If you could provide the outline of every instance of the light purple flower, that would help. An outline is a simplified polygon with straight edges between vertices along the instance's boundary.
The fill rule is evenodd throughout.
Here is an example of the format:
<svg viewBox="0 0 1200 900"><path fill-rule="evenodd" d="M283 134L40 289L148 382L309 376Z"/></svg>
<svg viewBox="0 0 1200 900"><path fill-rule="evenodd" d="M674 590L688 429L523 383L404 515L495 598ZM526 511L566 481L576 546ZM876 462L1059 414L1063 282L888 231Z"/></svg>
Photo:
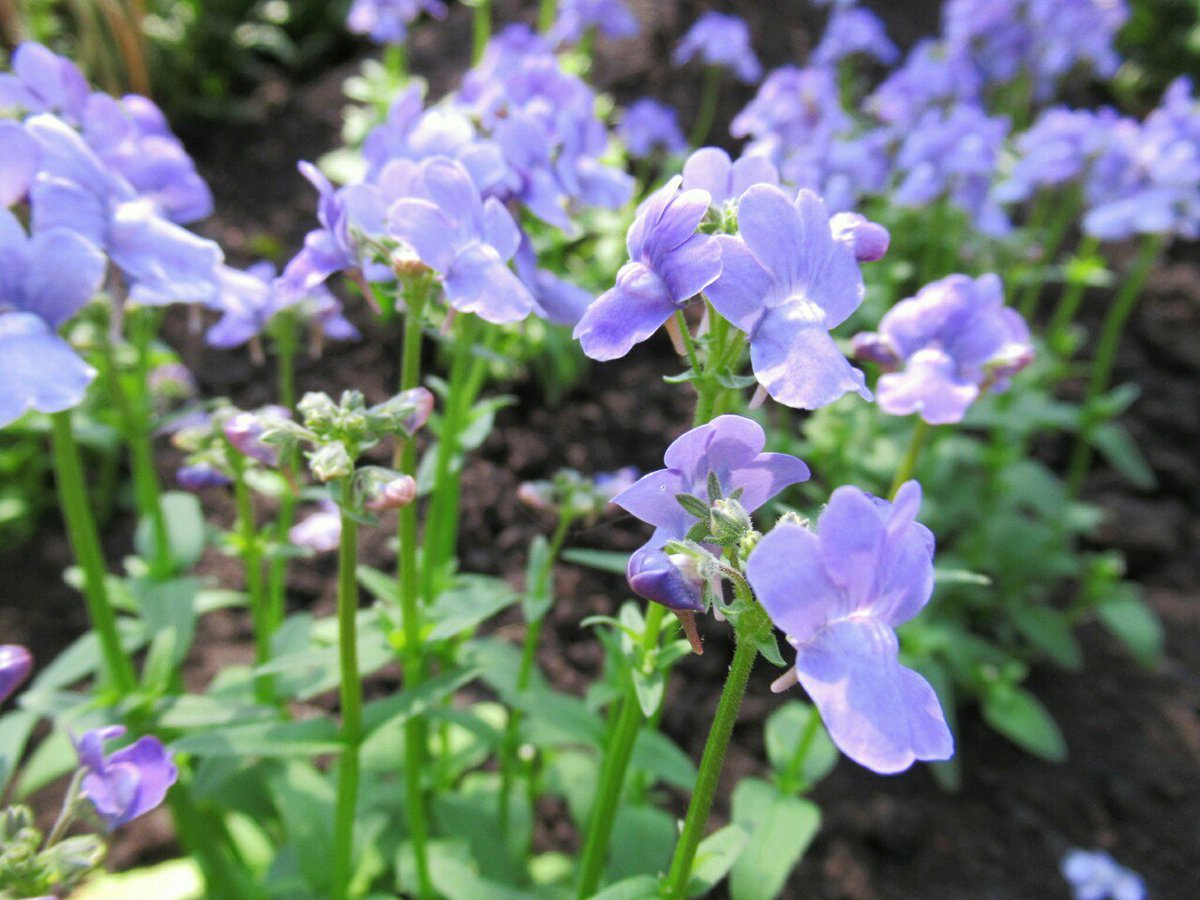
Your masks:
<svg viewBox="0 0 1200 900"><path fill-rule="evenodd" d="M0 159L4 159L4 164L0 169L0 207L9 207L25 199L40 163L40 151L37 143L26 131L22 123L0 118Z"/></svg>
<svg viewBox="0 0 1200 900"><path fill-rule="evenodd" d="M133 744L104 756L104 744L125 734L124 726L110 726L89 731L80 738L76 747L81 766L88 770L82 782L83 791L110 830L127 823L160 805L179 775L171 755L156 736L143 736Z"/></svg>
<svg viewBox="0 0 1200 900"><path fill-rule="evenodd" d="M1031 362L1034 354L1027 325L1018 312L1005 306L1001 281L994 273L973 279L964 275L952 275L922 288L915 297L900 302L883 316L878 333L863 333L854 338L855 354L880 364L887 370L877 383L877 403L890 415L917 414L931 424L959 423L969 407L985 390L1006 391L1011 376Z"/></svg>
<svg viewBox="0 0 1200 900"><path fill-rule="evenodd" d="M677 176L643 202L627 234L627 248L631 259L618 272L615 286L594 301L573 331L587 356L602 361L623 357L634 345L649 338L668 318L716 280L721 271L721 252L715 238L695 232L711 204L708 192L700 190L681 190L681 177Z"/></svg>
<svg viewBox="0 0 1200 900"><path fill-rule="evenodd" d="M933 587L934 536L914 520L921 502L921 486L912 480L901 487L893 504L876 499L853 487L837 488L820 516L815 531L798 524L782 523L762 538L750 556L745 572L758 600L797 651L795 675L817 707L834 743L852 760L884 775L905 770L916 760L945 760L953 754L953 741L934 690L919 674L899 664L896 627L913 618L928 603Z"/></svg>
<svg viewBox="0 0 1200 900"><path fill-rule="evenodd" d="M775 185L779 183L779 174L771 160L762 154L743 154L735 163L723 149L712 147L704 147L693 152L685 162L682 172L682 186L684 190L700 189L709 192L712 207L719 208L728 203L735 203L748 188L756 184L766 184Z"/></svg>
<svg viewBox="0 0 1200 900"><path fill-rule="evenodd" d="M271 262L259 262L242 271L225 266L219 267L217 277L218 291L211 305L222 312L222 318L207 331L205 338L208 345L226 349L240 346L262 333L276 315L287 309L297 309L302 319L311 320L326 335L336 340L357 340L360 336L358 330L343 316L341 302L322 284L315 285L307 294L283 289L276 277L276 269Z"/></svg>
<svg viewBox="0 0 1200 900"><path fill-rule="evenodd" d="M7 700L15 691L18 686L27 678L31 670L33 660L31 655L25 647L18 645L0 645L0 704Z"/></svg>
<svg viewBox="0 0 1200 900"><path fill-rule="evenodd" d="M757 422L740 416L723 415L682 435L671 444L663 457L667 468L649 473L613 498L613 502L656 529L650 541L631 557L627 573L632 587L640 595L676 609L703 610L699 589L680 574L660 550L668 540L682 540L698 520L684 509L675 497L686 493L708 502L707 481L710 473L715 474L726 497L741 489L739 503L751 514L786 487L809 479L809 469L801 460L787 454L763 453L765 434Z"/></svg>
<svg viewBox="0 0 1200 900"><path fill-rule="evenodd" d="M1135 872L1118 864L1111 856L1103 851L1087 851L1079 849L1071 849L1061 858L1060 869L1064 878L1070 883L1074 900L1145 900L1147 893L1143 878Z"/></svg>
<svg viewBox="0 0 1200 900"><path fill-rule="evenodd" d="M40 143L43 165L29 192L35 233L62 227L79 233L105 252L126 277L131 301L145 305L164 305L176 302L209 302L215 291L215 271L223 256L218 246L163 218L152 200L140 197L131 184L102 161L75 130L51 115L41 114L26 120L27 131Z"/></svg>
<svg viewBox="0 0 1200 900"><path fill-rule="evenodd" d="M844 58L860 54L885 65L893 65L899 59L899 50L888 37L883 23L875 14L865 8L851 6L834 10L827 24L821 40L813 52L813 62L822 66L835 66Z"/></svg>
<svg viewBox="0 0 1200 900"><path fill-rule="evenodd" d="M747 83L754 83L761 77L762 68L752 48L749 28L743 20L735 16L712 12L707 12L700 16L684 36L674 51L673 58L675 65L682 66L697 56L707 65L714 65L730 69L741 80Z"/></svg>
<svg viewBox="0 0 1200 900"><path fill-rule="evenodd" d="M292 420L292 413L287 408L275 405L267 405L254 412L238 412L227 420L223 426L224 436L238 452L267 466L274 467L279 465L280 449L277 445L262 443L262 437L271 426L273 420Z"/></svg>
<svg viewBox="0 0 1200 900"><path fill-rule="evenodd" d="M719 236L723 270L720 277L706 292L717 311L749 336L753 369L760 384L781 404L810 410L832 402L851 390L870 400L863 374L849 364L828 332L852 314L864 297L864 287L857 260L853 228L834 236L829 215L819 197L803 189L794 201L779 187L758 184L745 191L738 205L739 237Z"/></svg>
<svg viewBox="0 0 1200 900"><path fill-rule="evenodd" d="M831 70L820 67L799 68L794 66L785 66L772 71L759 88L754 98L732 121L730 132L734 137L755 137L756 143L769 141L768 149L781 154L806 145L823 144L836 135L846 132L852 124L852 120L843 108L835 75Z"/></svg>
<svg viewBox="0 0 1200 900"><path fill-rule="evenodd" d="M435 158L422 163L420 177L421 197L397 200L388 211L388 229L393 236L409 245L423 263L440 275L447 303L462 312L475 313L485 320L497 325L521 320L534 310L535 302L529 291L506 264L516 252L521 238L511 215L495 197L483 200L463 165L445 158Z"/></svg>
<svg viewBox="0 0 1200 900"><path fill-rule="evenodd" d="M618 40L635 37L640 31L640 23L621 0L559 0L556 20L548 35L552 42L559 45L578 43L589 29L594 28L605 37L612 40Z"/></svg>
<svg viewBox="0 0 1200 900"><path fill-rule="evenodd" d="M347 29L354 33L368 35L376 44L404 44L407 38L408 27L423 11L436 19L444 19L447 13L447 6L440 0L355 0L347 17Z"/></svg>
<svg viewBox="0 0 1200 900"><path fill-rule="evenodd" d="M1015 139L1016 160L1006 177L994 190L994 198L1003 203L1022 202L1033 196L1039 188L1053 188L1082 179L1087 175L1094 160L1109 148L1118 137L1117 132L1138 128L1137 123L1121 117L1111 108L1096 110L1074 110L1062 107L1054 107L1041 113L1035 122Z"/></svg>
<svg viewBox="0 0 1200 900"><path fill-rule="evenodd" d="M658 150L670 154L681 153L687 148L687 142L679 126L677 113L674 108L648 97L644 97L630 104L623 115L617 132L624 142L630 155L635 158L646 158Z"/></svg>
<svg viewBox="0 0 1200 900"><path fill-rule="evenodd" d="M80 123L90 90L86 79L74 63L33 41L26 41L17 47L11 59L12 73L0 73L0 110L25 114L48 112L57 114L73 124Z"/></svg>
<svg viewBox="0 0 1200 900"><path fill-rule="evenodd" d="M317 510L311 513L291 528L289 532L289 540L292 544L309 549L315 553L327 553L338 549L341 535L341 519L339 507L330 498L323 498Z"/></svg>
<svg viewBox="0 0 1200 900"><path fill-rule="evenodd" d="M933 106L979 100L984 80L965 51L926 38L917 43L910 51L903 65L891 73L865 102L863 107L885 123L908 131L923 112Z"/></svg>

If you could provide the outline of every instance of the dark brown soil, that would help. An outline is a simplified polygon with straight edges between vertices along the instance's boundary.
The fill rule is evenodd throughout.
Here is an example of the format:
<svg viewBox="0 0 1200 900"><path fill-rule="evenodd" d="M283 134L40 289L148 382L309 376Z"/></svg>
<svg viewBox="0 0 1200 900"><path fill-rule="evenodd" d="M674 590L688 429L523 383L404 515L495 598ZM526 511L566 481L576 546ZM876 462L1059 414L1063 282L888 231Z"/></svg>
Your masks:
<svg viewBox="0 0 1200 900"><path fill-rule="evenodd" d="M1067 896L1056 863L1069 846L1102 847L1147 878L1152 898L1193 898L1200 889L1200 457L1200 350L1200 272L1186 247L1153 280L1125 338L1117 375L1144 388L1126 420L1161 481L1155 492L1138 494L1109 472L1097 471L1087 491L1111 513L1100 539L1122 550L1167 628L1166 657L1154 673L1139 669L1103 631L1089 625L1080 633L1088 665L1082 675L1037 671L1031 685L1059 722L1072 750L1069 762L1057 767L1024 755L965 712L959 748L965 775L958 794L942 793L923 769L894 778L878 778L844 760L814 794L826 817L822 833L791 881L786 897L912 900L916 898L1045 898ZM496 431L465 471L462 560L464 569L521 578L527 542L547 524L515 500L516 485L568 465L586 471L659 466L664 446L687 426L691 403L684 389L664 385L658 376L675 365L666 344L654 342L624 361L597 367L586 385L551 410L533 382L508 386L522 402L501 414ZM261 118L187 138L216 193L219 213L206 227L237 260L251 255L265 237L294 249L313 222L313 195L294 165L336 147L346 66L296 88L281 82L264 85L255 99ZM0 553L0 637L30 645L43 665L84 628L83 606L59 575L69 556L60 527L49 519L32 543ZM555 572L558 597L539 662L558 688L582 692L601 664L595 640L577 627L583 616L613 610L629 594L621 579L563 565ZM686 124L696 85L664 65L672 38L707 4L642 2L638 6L648 34L633 45L602 46L596 77L624 99L647 92L676 103ZM707 622L707 653L680 663L663 727L697 759L732 649L722 626ZM361 345L329 348L323 359L300 365L300 389L356 387L378 400L395 381L396 333L381 329L362 308L350 311L372 338ZM210 395L228 394L245 406L272 400L273 372L253 367L244 356L207 350L173 313L166 332ZM735 4L752 23L762 58L769 65L795 59L809 44L814 12L801 4ZM734 737L721 796L744 774L763 774L762 722L783 701L768 691L769 671L755 672ZM466 63L469 32L464 10L456 6L448 23L419 32L412 66L443 90ZM187 676L199 688L221 665L250 658L249 625L243 616L222 613L205 622ZM150 820L126 831L115 846L114 863L121 866L163 857L173 849L163 820ZM637 522L609 519L571 537L575 546L632 550L645 535ZM934 28L936 3L876 5L903 44ZM295 566L294 606L329 604L333 572L328 560ZM114 565L130 549L130 524L123 518L106 530L108 558ZM201 570L215 579L236 584L237 566L210 552ZM545 823L543 840L562 841L562 812ZM365 546L367 559L387 562L382 536ZM731 90L721 111L727 118L749 94ZM233 509L218 498L210 502L216 520L228 523ZM163 450L163 478L171 472L170 452Z"/></svg>

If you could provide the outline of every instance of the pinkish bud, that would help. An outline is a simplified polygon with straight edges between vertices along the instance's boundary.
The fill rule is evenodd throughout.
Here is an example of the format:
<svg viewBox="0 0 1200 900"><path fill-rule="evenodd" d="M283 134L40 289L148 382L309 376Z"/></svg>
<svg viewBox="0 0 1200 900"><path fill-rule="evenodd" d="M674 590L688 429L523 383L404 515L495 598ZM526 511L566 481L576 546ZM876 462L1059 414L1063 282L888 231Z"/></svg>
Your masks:
<svg viewBox="0 0 1200 900"><path fill-rule="evenodd" d="M843 212L833 216L829 222L835 238L848 242L852 246L857 262L876 262L885 255L890 244L890 235L886 228L856 213Z"/></svg>
<svg viewBox="0 0 1200 900"><path fill-rule="evenodd" d="M364 502L365 507L373 511L382 511L401 508L410 504L416 499L417 487L414 477L407 475L400 475L389 480L381 480L372 485Z"/></svg>

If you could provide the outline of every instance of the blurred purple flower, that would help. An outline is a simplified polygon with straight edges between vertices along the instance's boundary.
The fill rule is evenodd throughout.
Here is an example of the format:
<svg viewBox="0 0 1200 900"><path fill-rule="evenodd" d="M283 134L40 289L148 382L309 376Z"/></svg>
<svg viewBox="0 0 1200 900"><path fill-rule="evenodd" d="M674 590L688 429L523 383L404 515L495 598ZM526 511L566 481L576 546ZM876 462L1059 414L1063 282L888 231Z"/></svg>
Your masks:
<svg viewBox="0 0 1200 900"><path fill-rule="evenodd" d="M210 488L227 486L232 483L232 479L227 475L214 466L206 463L191 464L182 466L176 471L176 480L179 486L185 490L193 492L199 492Z"/></svg>
<svg viewBox="0 0 1200 900"><path fill-rule="evenodd" d="M559 0L556 20L548 35L551 41L558 46L578 43L589 29L594 28L605 37L612 40L618 40L636 37L640 30L640 23L621 0Z"/></svg>
<svg viewBox="0 0 1200 900"><path fill-rule="evenodd" d="M744 193L738 205L739 237L719 236L723 271L706 293L718 312L749 336L752 367L760 383L775 400L789 406L811 410L832 402L851 390L870 400L863 374L849 364L828 332L849 317L862 301L865 287L858 267L853 229L835 238L829 216L819 196L802 189L794 201L779 187L757 184Z"/></svg>
<svg viewBox="0 0 1200 900"><path fill-rule="evenodd" d="M742 82L751 83L758 81L762 74L762 68L752 48L749 28L743 20L735 16L708 11L699 17L677 45L672 58L675 65L682 66L697 56L704 64L729 68Z"/></svg>
<svg viewBox="0 0 1200 900"><path fill-rule="evenodd" d="M865 101L864 108L886 123L909 131L923 111L938 105L977 100L982 92L982 77L965 52L926 38L917 43L910 51L903 65L891 73Z"/></svg>
<svg viewBox="0 0 1200 900"><path fill-rule="evenodd" d="M0 111L30 114L49 112L56 114L72 124L81 122L90 91L86 78L74 63L33 41L25 41L18 46L11 59L11 73L0 73Z"/></svg>
<svg viewBox="0 0 1200 900"><path fill-rule="evenodd" d="M31 655L25 647L18 645L0 645L0 704L4 703L15 691L18 686L27 678L31 670L33 660Z"/></svg>
<svg viewBox="0 0 1200 900"><path fill-rule="evenodd" d="M1079 849L1070 849L1062 859L1059 868L1071 887L1074 900L1145 900L1147 893L1144 881L1137 873L1120 865L1108 854L1103 851L1086 851Z"/></svg>
<svg viewBox="0 0 1200 900"><path fill-rule="evenodd" d="M712 206L719 208L728 203L735 203L750 186L761 183L775 185L779 183L779 173L769 158L760 154L743 154L735 163L723 149L713 147L704 147L693 152L685 162L682 172L682 186L684 190L700 189L709 192Z"/></svg>
<svg viewBox="0 0 1200 900"><path fill-rule="evenodd" d="M348 15L346 24L349 32L366 35L377 44L404 44L407 38L408 27L423 11L436 19L444 19L447 13L447 5L439 0L354 0Z"/></svg>
<svg viewBox="0 0 1200 900"><path fill-rule="evenodd" d="M315 553L331 552L338 549L341 535L341 519L339 507L330 499L323 497L317 509L291 528L289 532L289 540L292 544L309 549Z"/></svg>
<svg viewBox="0 0 1200 900"><path fill-rule="evenodd" d="M447 158L433 158L420 165L420 197L397 200L388 211L389 233L410 246L421 261L442 276L442 285L448 303L461 312L474 313L495 325L522 320L536 305L529 291L506 264L516 253L521 236L510 214L496 198L482 199L464 166Z"/></svg>
<svg viewBox="0 0 1200 900"><path fill-rule="evenodd" d="M673 314L717 279L721 271L721 254L715 238L695 232L710 206L710 194L701 190L681 191L681 177L677 176L643 202L626 236L630 260L618 272L615 286L596 299L584 313L573 334L589 357L603 361L622 357L636 344L647 339Z"/></svg>
<svg viewBox="0 0 1200 900"><path fill-rule="evenodd" d="M888 37L883 22L873 13L867 9L853 6L835 9L827 23L824 33L812 56L813 62L821 66L835 66L844 58L860 54L886 65L893 65L899 58L899 50Z"/></svg>
<svg viewBox="0 0 1200 900"><path fill-rule="evenodd" d="M834 136L846 132L853 122L842 105L835 74L828 69L819 67L802 68L786 66L772 71L763 82L752 101L733 119L729 132L736 137L753 137L772 153L784 154L793 149L812 144L823 144Z"/></svg>
<svg viewBox="0 0 1200 900"><path fill-rule="evenodd" d="M224 436L236 451L269 467L279 466L280 449L277 445L264 444L261 439L271 426L273 420L291 420L293 416L290 410L281 406L269 405L252 412L238 412L224 422L223 429Z"/></svg>
<svg viewBox="0 0 1200 900"><path fill-rule="evenodd" d="M110 726L86 732L77 743L76 748L81 766L88 770L82 781L82 789L110 830L127 823L160 805L179 775L171 755L156 736L143 736L133 744L104 756L104 744L125 734L124 726Z"/></svg>
<svg viewBox="0 0 1200 900"><path fill-rule="evenodd" d="M40 163L40 152L38 144L26 131L22 123L0 118L0 157L5 161L0 170L0 207L8 207L25 200Z"/></svg>
<svg viewBox="0 0 1200 900"><path fill-rule="evenodd" d="M1059 107L1044 110L1032 125L1015 139L1016 160L1005 178L994 190L995 199L1003 203L1022 202L1031 198L1039 188L1053 188L1081 179L1088 171L1094 159L1112 144L1115 131L1138 127L1132 120L1123 119L1111 108L1096 110L1075 110Z"/></svg>
<svg viewBox="0 0 1200 900"><path fill-rule="evenodd" d="M786 487L809 479L809 468L796 457L778 453L763 453L765 434L757 422L740 416L723 415L682 435L669 446L663 458L667 468L647 474L613 498L613 502L656 529L650 541L631 557L627 573L632 588L640 595L675 609L703 610L699 587L683 576L661 551L667 541L683 539L698 520L684 509L675 497L686 493L708 502L707 481L710 473L715 474L725 497L741 489L739 503L751 514Z"/></svg>
<svg viewBox="0 0 1200 900"><path fill-rule="evenodd" d="M912 480L901 487L893 504L871 497L855 487L838 487L820 516L815 531L798 524L782 523L762 538L750 556L745 572L758 600L797 651L795 675L817 707L834 743L851 759L881 774L903 771L916 760L945 760L953 754L953 741L934 690L919 674L899 664L895 628L914 617L928 603L933 587L934 536L914 520L921 502L921 486Z"/></svg>
<svg viewBox="0 0 1200 900"><path fill-rule="evenodd" d="M623 115L617 132L624 142L630 155L635 158L645 158L660 150L669 154L681 153L687 148L687 142L679 126L677 113L674 108L651 98L645 97L631 103Z"/></svg>
<svg viewBox="0 0 1200 900"><path fill-rule="evenodd" d="M547 270L538 268L536 252L527 234L522 231L520 243L514 258L514 266L518 276L532 294L536 302L535 314L557 324L574 327L578 322L594 298L593 294Z"/></svg>
<svg viewBox="0 0 1200 900"><path fill-rule="evenodd" d="M902 301L884 315L878 333L861 333L854 338L855 355L879 363L886 371L877 384L877 405L890 415L918 414L931 425L960 422L969 407L984 390L1005 391L1012 375L1032 361L1034 353L1028 327L1018 312L1004 306L1003 288L997 275L990 274L974 279L964 275L952 275L922 288L915 297Z"/></svg>

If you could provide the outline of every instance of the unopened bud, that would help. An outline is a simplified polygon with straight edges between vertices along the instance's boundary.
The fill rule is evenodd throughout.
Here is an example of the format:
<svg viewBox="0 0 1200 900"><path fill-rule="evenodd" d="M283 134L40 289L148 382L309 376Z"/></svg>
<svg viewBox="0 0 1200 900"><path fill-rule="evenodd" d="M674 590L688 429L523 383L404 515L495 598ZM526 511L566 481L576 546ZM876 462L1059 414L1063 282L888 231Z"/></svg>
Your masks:
<svg viewBox="0 0 1200 900"><path fill-rule="evenodd" d="M364 506L373 511L382 511L401 508L413 502L417 494L416 480L411 475L396 475L389 479L372 479L365 492Z"/></svg>
<svg viewBox="0 0 1200 900"><path fill-rule="evenodd" d="M226 474L210 464L204 463L181 466L176 473L176 480L179 486L188 491L197 492L210 488L224 486L231 483L231 479Z"/></svg>
<svg viewBox="0 0 1200 900"><path fill-rule="evenodd" d="M326 445L311 454L309 458L309 467L314 477L323 482L327 482L352 475L354 468L354 463L346 448L341 442L337 441Z"/></svg>
<svg viewBox="0 0 1200 900"><path fill-rule="evenodd" d="M28 676L32 667L32 656L25 647L18 645L0 645L0 703L4 702Z"/></svg>
<svg viewBox="0 0 1200 900"><path fill-rule="evenodd" d="M327 394L316 392L308 392L300 401L297 407L306 425L311 429L320 430L331 427L335 422L338 411L338 407Z"/></svg>
<svg viewBox="0 0 1200 900"><path fill-rule="evenodd" d="M710 514L710 533L720 546L731 546L736 544L752 530L752 524L749 515L739 502L731 498L721 498L713 503Z"/></svg>
<svg viewBox="0 0 1200 900"><path fill-rule="evenodd" d="M890 244L890 235L886 228L869 220L857 213L843 212L834 215L829 222L835 238L846 241L852 248L858 262L876 262L885 255Z"/></svg>
<svg viewBox="0 0 1200 900"><path fill-rule="evenodd" d="M235 450L246 456L269 466L277 466L279 459L279 452L277 448L267 446L261 441L265 428L263 423L255 414L244 412L233 415L225 423L223 429L226 438Z"/></svg>

